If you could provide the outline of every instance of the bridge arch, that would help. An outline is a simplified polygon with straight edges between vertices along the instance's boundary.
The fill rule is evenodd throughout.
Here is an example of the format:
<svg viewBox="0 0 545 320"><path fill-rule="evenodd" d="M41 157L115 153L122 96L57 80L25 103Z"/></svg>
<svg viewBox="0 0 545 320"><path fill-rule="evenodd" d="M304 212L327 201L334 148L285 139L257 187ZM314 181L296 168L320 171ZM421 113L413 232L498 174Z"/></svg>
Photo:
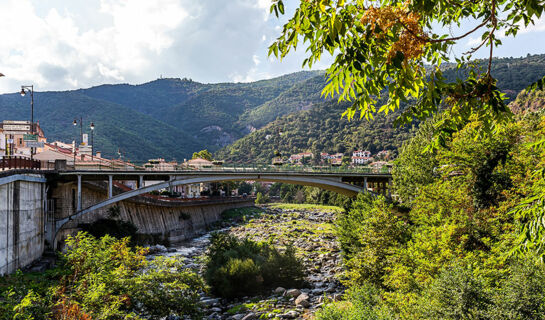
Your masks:
<svg viewBox="0 0 545 320"><path fill-rule="evenodd" d="M227 181L241 181L250 180L257 181L280 182L308 186L312 186L332 191L353 197L359 193L368 192L365 188L335 180L327 177L284 176L277 175L257 174L252 176L246 175L215 175L194 177L170 180L152 185L121 193L108 199L81 210L70 216L60 220L56 221L56 231L58 232L68 222L90 213L96 210L133 197L165 188L181 185L203 183L209 183Z"/></svg>

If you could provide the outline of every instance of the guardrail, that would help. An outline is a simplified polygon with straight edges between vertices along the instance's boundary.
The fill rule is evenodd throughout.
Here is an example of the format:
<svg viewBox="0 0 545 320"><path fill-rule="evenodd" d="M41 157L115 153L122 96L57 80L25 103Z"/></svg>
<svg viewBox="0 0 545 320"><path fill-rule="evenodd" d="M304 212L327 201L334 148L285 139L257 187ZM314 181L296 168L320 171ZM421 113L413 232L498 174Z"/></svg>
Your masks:
<svg viewBox="0 0 545 320"><path fill-rule="evenodd" d="M379 167L312 167L290 166L284 166L280 167L261 165L232 165L214 166L197 168L177 166L159 169L153 168L146 168L138 166L118 166L106 167L108 166L93 167L76 164L75 168L71 165L66 165L66 170L87 171L127 171L150 172L214 172L237 173L246 173L250 172L265 173L328 173L332 174L337 173L375 173L389 174L392 168L387 166Z"/></svg>
<svg viewBox="0 0 545 320"><path fill-rule="evenodd" d="M326 173L330 174L341 173L362 173L387 174L391 173L391 166L374 167L368 166L344 167L346 166L312 166L286 165L278 166L262 164L228 164L209 166L205 166L197 168L179 165L175 166L168 166L162 169L150 168L134 165L106 164L98 163L77 162L61 160L62 161L40 161L18 156L4 156L0 161L0 170L21 169L54 170L65 171L135 171L158 172L162 171L169 172L200 172L198 171L211 172L242 173L254 172L261 173Z"/></svg>

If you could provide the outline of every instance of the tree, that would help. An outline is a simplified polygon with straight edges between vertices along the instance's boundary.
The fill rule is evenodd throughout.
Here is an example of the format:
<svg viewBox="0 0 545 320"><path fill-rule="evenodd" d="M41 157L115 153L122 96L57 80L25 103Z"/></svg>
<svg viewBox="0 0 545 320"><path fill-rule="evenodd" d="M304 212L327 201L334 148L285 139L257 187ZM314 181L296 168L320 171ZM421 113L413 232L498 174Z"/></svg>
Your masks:
<svg viewBox="0 0 545 320"><path fill-rule="evenodd" d="M241 195L246 194L250 194L252 190L252 185L244 181L243 181L238 188L238 194Z"/></svg>
<svg viewBox="0 0 545 320"><path fill-rule="evenodd" d="M480 1L444 0L412 0L408 1L388 0L381 1L379 6L375 6L364 0L308 0L301 1L292 18L285 24L279 38L269 46L269 55L283 58L302 41L307 47L308 56L302 65L311 67L325 52L335 56L335 60L327 70L328 83L321 93L326 96L338 96L339 101L353 101L352 105L342 114L351 119L358 110L361 116L371 120L377 113L387 113L399 109L402 102L414 100L414 105L404 111L397 121L402 124L417 119L428 118L444 106L446 117L437 126L439 130L435 142L443 142L447 135L461 128L473 114L483 122L483 132L488 132L495 128L496 124L509 118L511 113L504 102L491 71L493 49L501 44L497 34L502 30L508 36L515 36L520 28L534 23L541 15L545 7L545 0L502 0ZM481 38L481 43L455 60L457 69L466 75L460 80L449 81L443 76L442 61L450 61L449 53L453 45L469 36ZM476 21L476 27L464 34L453 36L437 33L432 29L432 25L442 25L445 30L457 26L468 19ZM486 46L490 50L488 62L471 62L472 54ZM271 10L277 17L284 12L283 0L273 0ZM377 110L377 100L387 96L387 102Z"/></svg>
<svg viewBox="0 0 545 320"><path fill-rule="evenodd" d="M421 187L434 181L434 170L438 165L438 160L436 159L435 152L423 152L431 141L433 134L433 125L434 119L429 119L420 126L416 135L402 146L399 153L399 157L395 161L395 165L392 171L393 179L396 192L400 198L405 203L410 204L413 198L421 192Z"/></svg>
<svg viewBox="0 0 545 320"><path fill-rule="evenodd" d="M212 154L207 150L205 149L198 152L194 152L192 156L192 160L193 159L201 158L209 161L212 161Z"/></svg>

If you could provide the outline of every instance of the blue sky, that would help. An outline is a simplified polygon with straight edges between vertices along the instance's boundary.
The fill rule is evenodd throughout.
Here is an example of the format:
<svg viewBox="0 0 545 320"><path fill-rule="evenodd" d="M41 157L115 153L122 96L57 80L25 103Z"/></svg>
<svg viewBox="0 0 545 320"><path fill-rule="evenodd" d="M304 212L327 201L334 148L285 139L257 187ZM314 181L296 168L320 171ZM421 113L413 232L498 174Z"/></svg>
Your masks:
<svg viewBox="0 0 545 320"><path fill-rule="evenodd" d="M269 0L27 0L0 0L0 71L7 76L0 79L0 93L20 91L20 84L34 84L37 91L74 89L108 83L142 83L161 77L185 77L202 82L254 81L301 70L301 63L304 58L303 48L283 61L267 58L267 47L279 32L284 19L279 20L268 14ZM543 19L534 26L523 32L515 39L504 39L504 45L496 51L496 56L524 56L528 53L545 53L545 23ZM456 47L455 53L467 51L475 40L466 39ZM293 11L299 1L287 0L289 13ZM332 59L326 57L316 68L325 68ZM486 50L482 50L476 57L486 57ZM469 22L462 26L463 31L473 24Z"/></svg>

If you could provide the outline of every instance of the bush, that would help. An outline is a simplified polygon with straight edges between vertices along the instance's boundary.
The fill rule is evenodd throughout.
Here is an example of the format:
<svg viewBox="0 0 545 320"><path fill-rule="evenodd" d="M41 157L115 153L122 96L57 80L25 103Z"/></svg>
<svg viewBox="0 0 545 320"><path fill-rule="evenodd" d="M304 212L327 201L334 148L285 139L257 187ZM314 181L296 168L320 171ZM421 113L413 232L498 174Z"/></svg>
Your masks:
<svg viewBox="0 0 545 320"><path fill-rule="evenodd" d="M495 290L493 297L494 305L490 312L490 319L545 319L545 271L543 265L535 265L534 259L530 258L524 262L516 265L512 269L511 275L502 281L500 290Z"/></svg>
<svg viewBox="0 0 545 320"><path fill-rule="evenodd" d="M396 319L386 307L380 305L381 301L378 289L372 285L367 283L365 283L360 286L349 289L346 294L346 301L327 303L316 313L316 320L379 320Z"/></svg>
<svg viewBox="0 0 545 320"><path fill-rule="evenodd" d="M352 204L352 209L337 218L337 233L345 261L349 271L349 284L359 284L369 282L381 287L390 262L388 258L395 248L406 241L408 233L408 226L403 220L397 217L392 207L382 197L374 198L369 195L360 194Z"/></svg>
<svg viewBox="0 0 545 320"><path fill-rule="evenodd" d="M302 263L295 256L295 250L289 246L283 253L268 244L255 242L248 239L239 239L231 235L220 233L216 233L212 235L206 266L205 278L214 293L222 297L231 298L256 294L277 286L293 286L302 285L304 276Z"/></svg>
<svg viewBox="0 0 545 320"><path fill-rule="evenodd" d="M459 319L486 319L489 307L491 302L486 291L483 283L480 279L473 275L473 271L469 268L458 264L451 267L444 269L434 281L428 290L422 297L420 304L420 308L424 318L429 319L450 319L454 320Z"/></svg>
<svg viewBox="0 0 545 320"><path fill-rule="evenodd" d="M255 203L258 204L264 204L270 201L268 195L264 195L260 192L258 192L256 198Z"/></svg>
<svg viewBox="0 0 545 320"><path fill-rule="evenodd" d="M134 238L138 230L138 229L132 222L119 220L109 219L101 219L89 224L80 224L79 227L84 231L97 238L100 238L107 235L120 239L127 237Z"/></svg>
<svg viewBox="0 0 545 320"><path fill-rule="evenodd" d="M203 289L202 280L192 272L184 271L182 262L172 259L146 260L145 249L139 248L133 250L128 245L130 239L126 238L120 240L107 236L97 239L81 231L74 237L68 237L66 242L68 250L64 256L65 266L70 272L64 277L57 292L54 314L56 318L82 319L89 317L96 319L118 319L135 318L137 314L145 314L151 319L158 319L170 314L189 315L198 318L198 292Z"/></svg>

